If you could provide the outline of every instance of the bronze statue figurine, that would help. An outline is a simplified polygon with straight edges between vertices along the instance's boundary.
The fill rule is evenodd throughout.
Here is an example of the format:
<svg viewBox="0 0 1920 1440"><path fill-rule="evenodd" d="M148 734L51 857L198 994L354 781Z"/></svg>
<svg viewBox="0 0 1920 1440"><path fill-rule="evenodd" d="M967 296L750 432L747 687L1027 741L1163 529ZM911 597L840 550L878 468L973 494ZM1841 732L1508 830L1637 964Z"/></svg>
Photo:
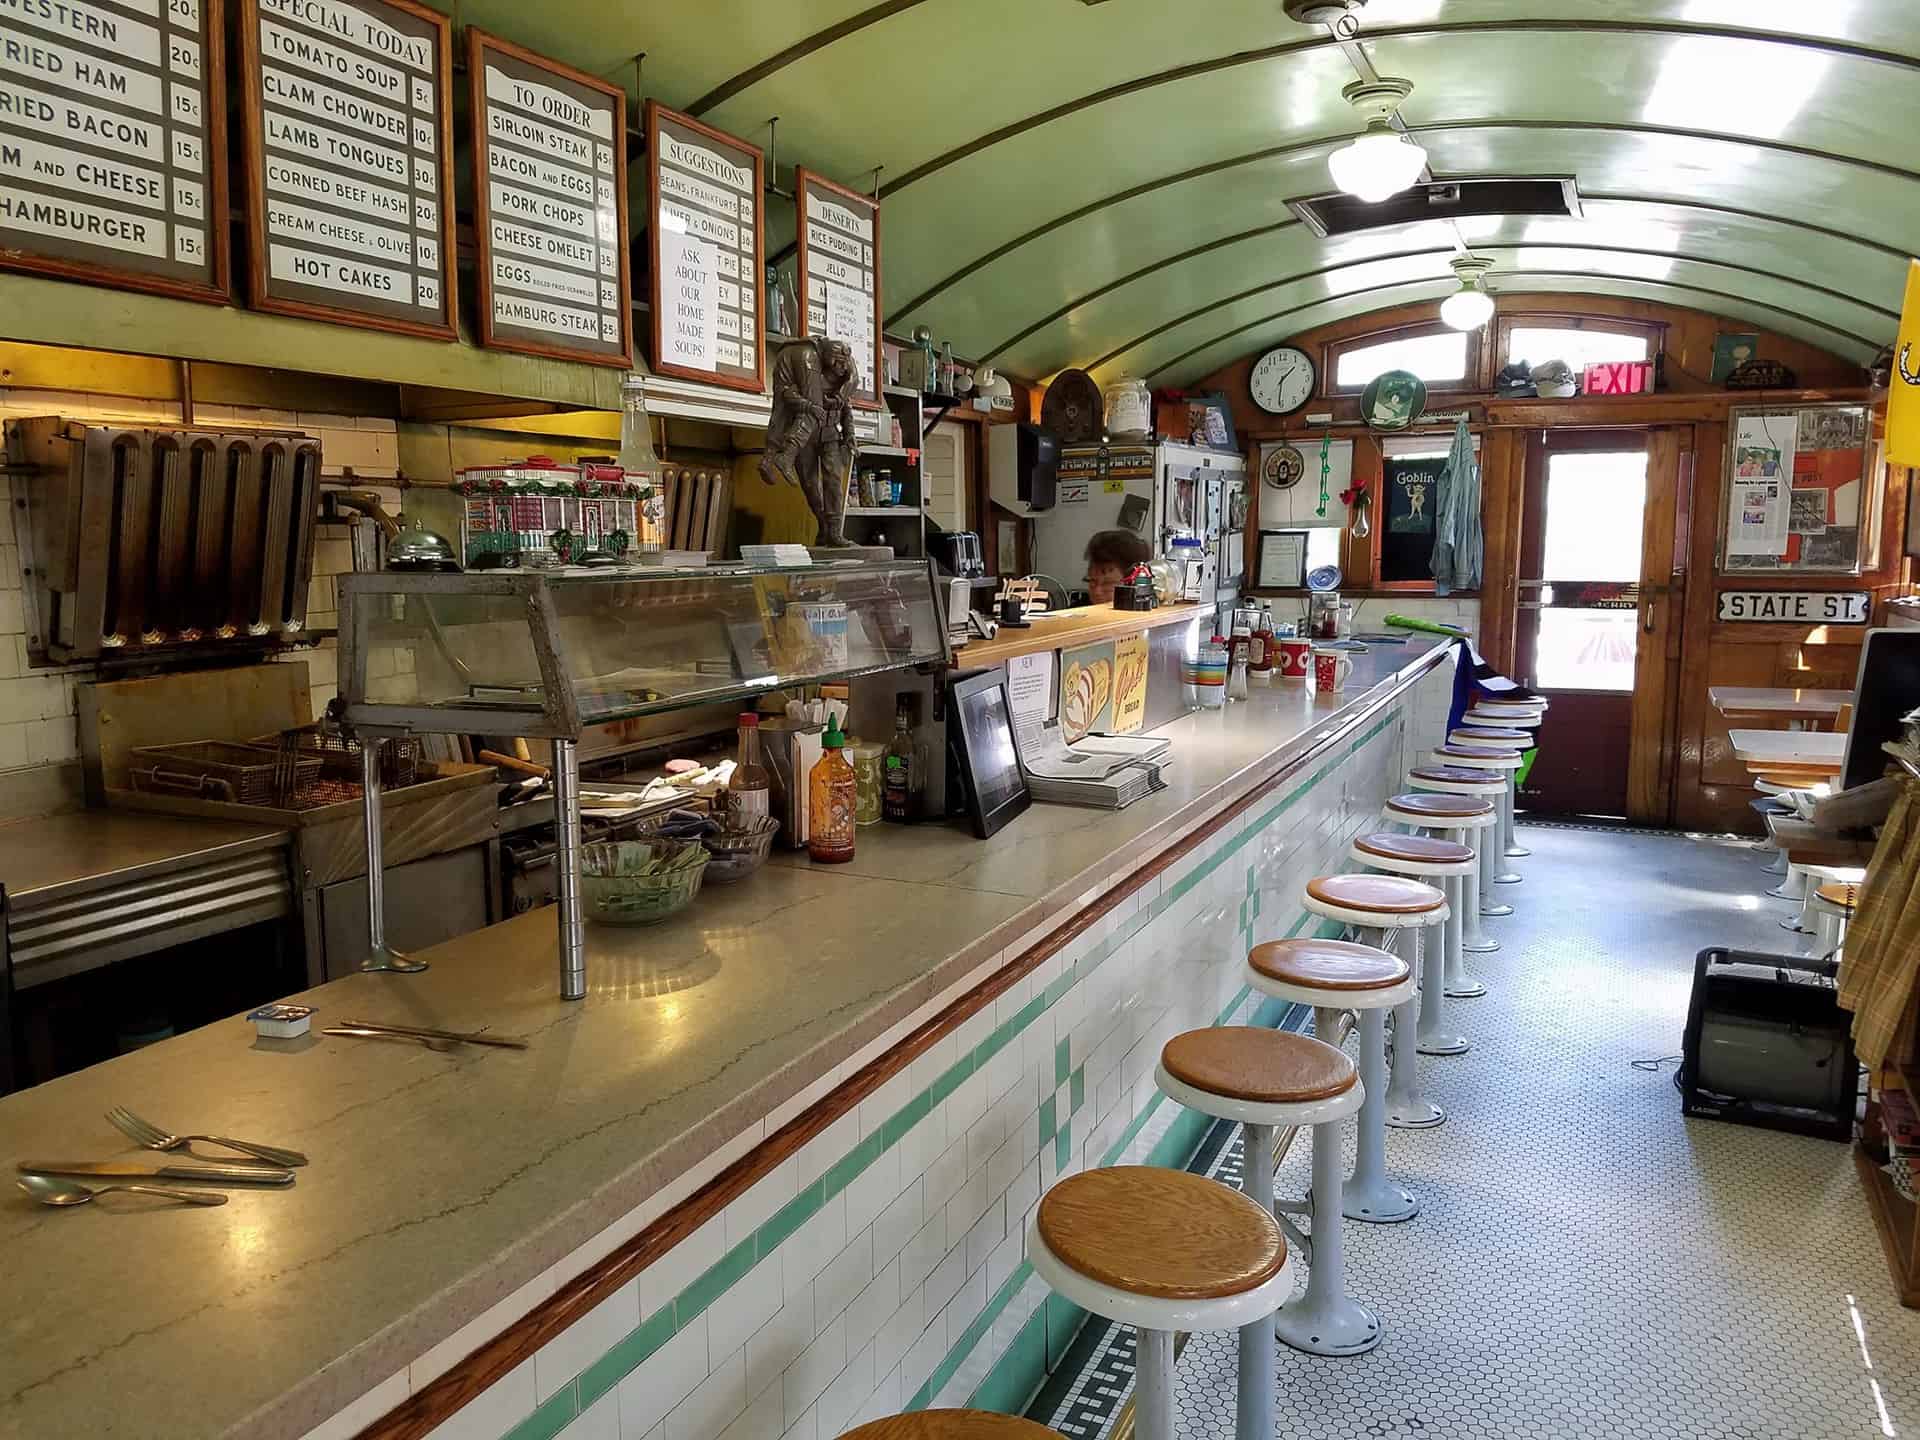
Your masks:
<svg viewBox="0 0 1920 1440"><path fill-rule="evenodd" d="M843 532L847 482L855 459L855 433L850 396L859 379L847 344L822 337L810 337L784 346L774 364L772 378L773 406L766 451L758 467L764 482L798 484L820 526L815 546L838 549L850 544Z"/></svg>

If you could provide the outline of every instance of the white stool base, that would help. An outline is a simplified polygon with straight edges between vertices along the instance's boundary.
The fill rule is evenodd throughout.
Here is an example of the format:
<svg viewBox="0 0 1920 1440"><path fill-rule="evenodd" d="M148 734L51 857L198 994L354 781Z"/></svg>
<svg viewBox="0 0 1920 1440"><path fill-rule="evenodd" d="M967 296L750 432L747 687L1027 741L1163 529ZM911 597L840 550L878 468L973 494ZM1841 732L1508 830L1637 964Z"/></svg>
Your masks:
<svg viewBox="0 0 1920 1440"><path fill-rule="evenodd" d="M1512 915L1514 911L1511 905L1500 902L1489 903L1483 900L1480 909L1481 916L1488 918L1501 918Z"/></svg>
<svg viewBox="0 0 1920 1440"><path fill-rule="evenodd" d="M1389 1104L1385 1123L1391 1128L1402 1129L1421 1129L1434 1128L1444 1123L1447 1117L1444 1108L1422 1098L1415 1101L1412 1105L1396 1106Z"/></svg>
<svg viewBox="0 0 1920 1440"><path fill-rule="evenodd" d="M1493 883L1501 885L1516 884L1521 883L1523 877L1516 872L1507 871L1494 874ZM1507 851L1507 855L1512 855L1513 851Z"/></svg>
<svg viewBox="0 0 1920 1440"><path fill-rule="evenodd" d="M1382 1333L1378 1314L1368 1306L1341 1294L1328 1301L1309 1307L1304 1296L1285 1307L1274 1318L1275 1334L1279 1341L1293 1349L1316 1356L1333 1357L1365 1354L1379 1345Z"/></svg>

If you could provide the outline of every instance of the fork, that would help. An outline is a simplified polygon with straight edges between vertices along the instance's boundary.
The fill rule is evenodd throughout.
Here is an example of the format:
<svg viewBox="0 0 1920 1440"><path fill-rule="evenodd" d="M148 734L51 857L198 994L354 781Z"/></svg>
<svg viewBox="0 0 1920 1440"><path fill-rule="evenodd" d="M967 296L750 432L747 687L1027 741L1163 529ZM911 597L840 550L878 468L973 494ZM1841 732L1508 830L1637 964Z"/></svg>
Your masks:
<svg viewBox="0 0 1920 1440"><path fill-rule="evenodd" d="M182 1149L194 1155L190 1142L200 1141L217 1145L274 1166L296 1167L308 1164L308 1157L300 1152L218 1136L201 1134L175 1135L143 1119L124 1107L115 1106L105 1116L116 1128L145 1148L163 1151Z"/></svg>

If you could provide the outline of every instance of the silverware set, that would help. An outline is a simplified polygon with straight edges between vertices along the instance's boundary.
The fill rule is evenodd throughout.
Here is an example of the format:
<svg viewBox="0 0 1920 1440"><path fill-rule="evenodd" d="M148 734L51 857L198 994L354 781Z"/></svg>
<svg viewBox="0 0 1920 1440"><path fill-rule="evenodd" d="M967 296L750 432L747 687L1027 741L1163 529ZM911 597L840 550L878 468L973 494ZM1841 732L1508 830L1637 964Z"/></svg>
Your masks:
<svg viewBox="0 0 1920 1440"><path fill-rule="evenodd" d="M362 1038L407 1040L422 1044L432 1050L444 1052L455 1046L468 1044L498 1048L523 1050L528 1048L528 1041L492 1036L483 1031L463 1032L347 1020L322 1029L321 1034Z"/></svg>
<svg viewBox="0 0 1920 1440"><path fill-rule="evenodd" d="M40 1203L61 1208L85 1204L104 1192L116 1191L152 1195L199 1207L226 1204L227 1194L208 1190L181 1190L133 1182L152 1180L212 1184L283 1187L294 1183L293 1168L306 1165L307 1157L300 1152L223 1136L173 1133L122 1107L114 1107L105 1116L119 1131L148 1150L182 1153L200 1164L163 1163L148 1165L125 1161L65 1161L19 1162L18 1188ZM192 1148L194 1142L219 1146L243 1158L229 1163L213 1163ZM111 1183L84 1185L73 1177L100 1178Z"/></svg>

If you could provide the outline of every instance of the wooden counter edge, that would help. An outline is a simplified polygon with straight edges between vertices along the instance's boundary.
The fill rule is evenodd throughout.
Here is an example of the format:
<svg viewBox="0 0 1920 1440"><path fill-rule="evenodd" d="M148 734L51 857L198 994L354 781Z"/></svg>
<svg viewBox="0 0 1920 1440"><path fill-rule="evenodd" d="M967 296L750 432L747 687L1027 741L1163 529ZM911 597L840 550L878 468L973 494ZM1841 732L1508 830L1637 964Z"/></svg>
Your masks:
<svg viewBox="0 0 1920 1440"><path fill-rule="evenodd" d="M876 1090L1138 891L1251 809L1269 799L1274 780L1305 769L1347 739L1452 652L1440 646L1399 672L1390 689L1250 783L1243 793L1115 882L1107 891L913 1031L897 1047L875 1059L605 1258L564 1284L550 1297L357 1435L356 1440L420 1440L633 1279Z"/></svg>
<svg viewBox="0 0 1920 1440"><path fill-rule="evenodd" d="M1159 607L1150 611L1118 611L1109 606L1088 606L1062 615L1061 619L1037 621L1027 630L1009 630L1003 627L994 640L975 640L955 651L955 664L970 669L1002 664L1016 657L1117 639L1214 614L1214 606L1200 602Z"/></svg>

